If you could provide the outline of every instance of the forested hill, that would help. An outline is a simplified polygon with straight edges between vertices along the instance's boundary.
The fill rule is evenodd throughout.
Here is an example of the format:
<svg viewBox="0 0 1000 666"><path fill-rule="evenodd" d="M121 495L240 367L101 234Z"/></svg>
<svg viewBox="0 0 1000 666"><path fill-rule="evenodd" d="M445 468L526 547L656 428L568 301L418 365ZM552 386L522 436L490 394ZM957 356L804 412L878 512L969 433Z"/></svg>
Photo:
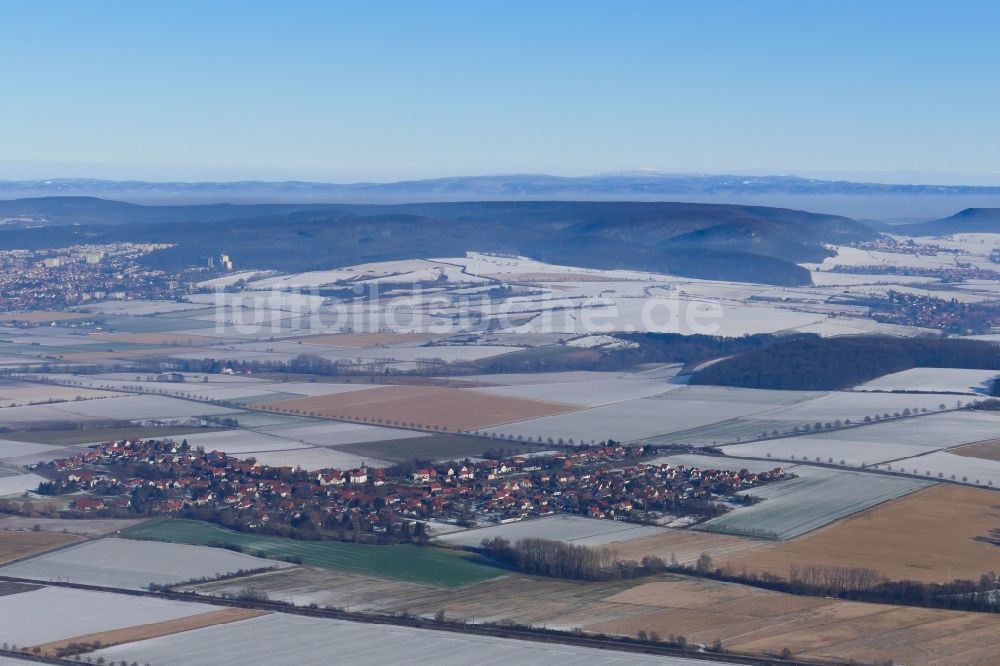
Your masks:
<svg viewBox="0 0 1000 666"><path fill-rule="evenodd" d="M936 236L960 233L1000 233L1000 208L967 208L947 218L914 224L895 226L886 229L891 233L896 233L914 236Z"/></svg>
<svg viewBox="0 0 1000 666"><path fill-rule="evenodd" d="M124 241L168 243L176 247L149 255L147 262L154 267L172 269L202 263L204 257L227 252L239 268L270 269L293 272L388 260L462 255L469 250L518 254L549 262L595 268L644 270L699 278L787 285L809 284L811 275L795 263L821 260L832 253L824 245L874 238L875 231L849 218L779 208L684 203L542 202L478 202L390 205L270 205L144 206L87 198L50 198L0 202L0 216L12 221L0 228L0 249L46 247Z"/></svg>
<svg viewBox="0 0 1000 666"><path fill-rule="evenodd" d="M798 338L775 345L750 351L717 362L694 374L690 383L766 389L811 390L839 390L849 388L883 375L918 367L958 368L1000 370L1000 346L990 342L970 340L931 338L896 338L877 336L845 336L833 338Z"/></svg>

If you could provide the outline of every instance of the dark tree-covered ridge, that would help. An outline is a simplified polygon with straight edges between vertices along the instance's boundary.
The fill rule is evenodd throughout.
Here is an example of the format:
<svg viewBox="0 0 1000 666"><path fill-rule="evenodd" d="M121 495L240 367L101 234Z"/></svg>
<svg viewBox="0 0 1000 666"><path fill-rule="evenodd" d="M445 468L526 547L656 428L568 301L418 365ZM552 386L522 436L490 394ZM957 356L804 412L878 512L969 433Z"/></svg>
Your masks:
<svg viewBox="0 0 1000 666"><path fill-rule="evenodd" d="M846 336L833 338L797 338L771 346L750 351L722 360L694 373L691 384L706 384L749 388L795 390L837 390L849 388L883 375L918 367L956 368L1000 370L1000 347L994 343L974 340L931 338L899 338L883 336Z"/></svg>

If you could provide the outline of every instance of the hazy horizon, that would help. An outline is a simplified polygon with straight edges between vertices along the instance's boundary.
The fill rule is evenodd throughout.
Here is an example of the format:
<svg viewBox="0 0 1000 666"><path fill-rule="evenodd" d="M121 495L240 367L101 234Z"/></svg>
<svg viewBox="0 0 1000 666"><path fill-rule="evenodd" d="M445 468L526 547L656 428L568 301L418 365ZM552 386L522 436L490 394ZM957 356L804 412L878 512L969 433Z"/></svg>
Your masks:
<svg viewBox="0 0 1000 666"><path fill-rule="evenodd" d="M994 131L1000 96L993 85L993 28L1000 19L1000 4L969 1L944 5L912 3L636 2L624 10L604 3L383 3L377 6L310 2L245 11L235 3L149 5L12 2L5 5L6 46L21 62L5 72L6 102L0 110L6 164L0 177L20 179L74 177L157 180L311 180L328 182L387 181L481 174L537 173L577 175L651 167L680 173L783 174L868 181L940 184L1000 184L1000 136Z"/></svg>

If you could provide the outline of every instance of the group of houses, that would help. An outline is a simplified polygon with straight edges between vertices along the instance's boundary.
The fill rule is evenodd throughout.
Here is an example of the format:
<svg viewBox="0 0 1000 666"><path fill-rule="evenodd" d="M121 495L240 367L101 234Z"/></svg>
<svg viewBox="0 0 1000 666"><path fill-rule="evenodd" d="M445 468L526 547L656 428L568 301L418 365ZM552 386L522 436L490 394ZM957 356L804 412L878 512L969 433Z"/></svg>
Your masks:
<svg viewBox="0 0 1000 666"><path fill-rule="evenodd" d="M59 460L38 467L61 492L86 492L70 506L77 511L138 512L148 515L190 514L252 529L283 524L299 529L348 531L354 534L412 536L414 524L434 520L466 525L505 522L554 513L570 513L600 518L645 521L663 514L687 514L703 510L706 503L785 476L780 467L765 473L677 466L653 460L656 451L642 447L595 446L494 459L478 459L410 467L305 470L261 465L252 458L237 458L220 451L206 451L170 440L123 441L107 443L74 457Z"/></svg>

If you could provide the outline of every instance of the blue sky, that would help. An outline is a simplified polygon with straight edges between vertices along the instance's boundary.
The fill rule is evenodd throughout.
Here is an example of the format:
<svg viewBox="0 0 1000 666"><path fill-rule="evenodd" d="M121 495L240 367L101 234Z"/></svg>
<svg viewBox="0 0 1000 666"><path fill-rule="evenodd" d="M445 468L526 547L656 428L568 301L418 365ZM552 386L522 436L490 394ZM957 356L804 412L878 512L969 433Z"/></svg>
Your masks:
<svg viewBox="0 0 1000 666"><path fill-rule="evenodd" d="M0 4L3 57L0 61L0 178L84 175L157 179L305 178L321 180L372 180L504 172L590 173L649 167L681 172L791 173L887 180L1000 183L1000 2L850 1L689 1L379 2L48 2L8 0Z"/></svg>

